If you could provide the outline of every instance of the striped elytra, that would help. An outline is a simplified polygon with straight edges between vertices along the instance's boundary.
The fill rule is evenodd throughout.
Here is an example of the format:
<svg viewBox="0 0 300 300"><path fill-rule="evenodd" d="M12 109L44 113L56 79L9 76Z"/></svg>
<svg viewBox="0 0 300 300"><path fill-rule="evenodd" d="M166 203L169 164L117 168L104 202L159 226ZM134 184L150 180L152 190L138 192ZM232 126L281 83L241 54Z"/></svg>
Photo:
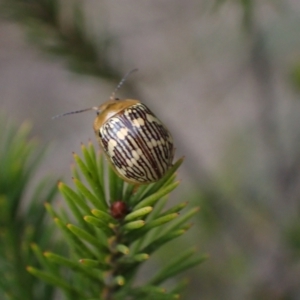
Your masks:
<svg viewBox="0 0 300 300"><path fill-rule="evenodd" d="M108 159L118 175L126 181L135 184L143 184L155 182L162 178L166 172L172 165L174 154L173 140L171 135L167 129L157 117L149 110L147 106L137 100L128 99L124 100L112 99L99 106L98 111L98 115L94 122L94 130L100 145Z"/></svg>

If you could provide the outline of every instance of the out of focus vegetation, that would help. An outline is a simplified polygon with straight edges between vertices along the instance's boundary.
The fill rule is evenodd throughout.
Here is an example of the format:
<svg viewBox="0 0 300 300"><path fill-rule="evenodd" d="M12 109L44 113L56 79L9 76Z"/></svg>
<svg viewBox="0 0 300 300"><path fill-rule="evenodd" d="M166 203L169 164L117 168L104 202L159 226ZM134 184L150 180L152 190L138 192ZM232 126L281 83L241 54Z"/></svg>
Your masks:
<svg viewBox="0 0 300 300"><path fill-rule="evenodd" d="M0 163L1 167L0 174L0 270L1 274L0 289L0 299L12 299L16 300L20 299L53 299L54 295L54 288L45 284L39 280L31 276L26 270L27 264L37 265L37 261L30 249L31 243L35 242L39 243L42 247L49 247L54 241L52 226L50 226L45 215L45 210L42 204L46 201L52 202L56 193L56 182L48 178L40 179L33 187L32 180L39 164L43 156L44 149L38 150L37 141L29 137L30 127L29 123L25 123L19 128L16 127L3 116L1 116L0 125L0 137L1 141L0 150ZM62 249L57 242L54 250L61 252Z"/></svg>

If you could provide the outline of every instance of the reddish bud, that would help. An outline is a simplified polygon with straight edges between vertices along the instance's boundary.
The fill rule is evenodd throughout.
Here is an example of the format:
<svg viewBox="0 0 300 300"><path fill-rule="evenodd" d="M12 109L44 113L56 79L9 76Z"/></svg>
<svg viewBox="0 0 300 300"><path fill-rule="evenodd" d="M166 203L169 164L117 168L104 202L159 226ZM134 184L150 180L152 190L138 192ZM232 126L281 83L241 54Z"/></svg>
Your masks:
<svg viewBox="0 0 300 300"><path fill-rule="evenodd" d="M128 211L127 204L125 202L121 201L117 201L111 204L110 210L111 216L115 218L116 219L122 219L127 215Z"/></svg>

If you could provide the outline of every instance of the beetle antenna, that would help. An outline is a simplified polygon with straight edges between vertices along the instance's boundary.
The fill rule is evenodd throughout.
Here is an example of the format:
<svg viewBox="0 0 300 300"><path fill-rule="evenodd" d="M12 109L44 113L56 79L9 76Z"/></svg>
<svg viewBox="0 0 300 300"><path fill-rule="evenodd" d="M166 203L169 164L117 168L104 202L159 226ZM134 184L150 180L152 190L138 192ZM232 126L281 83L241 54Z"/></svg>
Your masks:
<svg viewBox="0 0 300 300"><path fill-rule="evenodd" d="M133 69L127 72L123 77L113 92L110 97L110 100L114 100L116 99L115 97L116 93L121 87L124 83L128 77L130 75L134 72L138 71L138 69L136 68L134 69Z"/></svg>
<svg viewBox="0 0 300 300"><path fill-rule="evenodd" d="M67 115L75 114L91 110L97 110L100 108L96 107L91 107L89 108L80 110L71 112L68 112L63 114L57 115L52 117L52 119L56 119Z"/></svg>

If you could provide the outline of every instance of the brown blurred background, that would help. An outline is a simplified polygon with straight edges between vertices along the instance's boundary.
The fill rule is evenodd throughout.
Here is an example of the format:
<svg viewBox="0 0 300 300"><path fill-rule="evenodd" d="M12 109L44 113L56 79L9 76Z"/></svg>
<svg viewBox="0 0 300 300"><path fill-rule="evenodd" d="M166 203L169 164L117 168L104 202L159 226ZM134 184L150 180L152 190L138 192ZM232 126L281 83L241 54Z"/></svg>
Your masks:
<svg viewBox="0 0 300 300"><path fill-rule="evenodd" d="M191 282L184 299L300 299L300 218L300 2L296 0L282 1L278 0L160 1L94 1L60 1L57 7L52 6L50 1L2 1L0 3L0 112L19 123L27 119L32 120L34 133L42 142L52 145L43 165L42 173L70 180L69 167L73 151L79 151L81 142L95 141L92 129L93 111L54 120L50 119L53 115L98 105L108 98L122 76L132 68L139 68L139 72L132 75L117 94L121 98L138 98L148 105L168 127L174 136L178 157L184 155L186 160L179 174L182 183L174 197L174 201L185 199L202 208L185 243L176 245L179 250L196 243L200 250L210 254L210 260L186 274ZM175 248L164 251L158 260L167 258Z"/></svg>

